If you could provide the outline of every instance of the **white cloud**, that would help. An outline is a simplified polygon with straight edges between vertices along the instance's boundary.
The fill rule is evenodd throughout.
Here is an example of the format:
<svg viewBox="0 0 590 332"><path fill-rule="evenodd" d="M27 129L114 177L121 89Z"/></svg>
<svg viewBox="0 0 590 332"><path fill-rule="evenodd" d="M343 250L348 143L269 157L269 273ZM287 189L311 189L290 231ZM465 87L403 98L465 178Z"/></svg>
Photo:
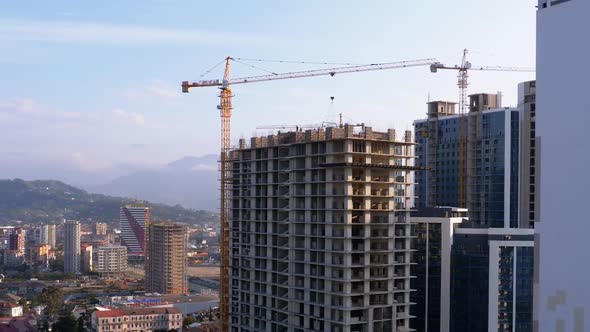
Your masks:
<svg viewBox="0 0 590 332"><path fill-rule="evenodd" d="M87 23L68 21L47 21L20 19L0 18L0 40L9 41L42 41L47 42L70 43L133 44L160 43L223 44L248 44L264 42L263 38L241 33L230 33L194 30L122 25L118 25L106 23Z"/></svg>
<svg viewBox="0 0 590 332"><path fill-rule="evenodd" d="M119 108L115 108L108 112L106 118L102 112L77 112L54 110L31 99L25 98L14 98L10 99L0 99L0 126L11 127L11 128L24 127L32 129L38 126L58 128L93 127L99 124L111 126L114 125L128 125L145 127L147 122L143 114L136 112L132 112Z"/></svg>
<svg viewBox="0 0 590 332"><path fill-rule="evenodd" d="M122 121L125 122L133 124L139 126L144 126L145 124L145 119L143 115L143 114L138 113L134 112L129 112L119 108L116 108L111 111L114 120L118 122Z"/></svg>

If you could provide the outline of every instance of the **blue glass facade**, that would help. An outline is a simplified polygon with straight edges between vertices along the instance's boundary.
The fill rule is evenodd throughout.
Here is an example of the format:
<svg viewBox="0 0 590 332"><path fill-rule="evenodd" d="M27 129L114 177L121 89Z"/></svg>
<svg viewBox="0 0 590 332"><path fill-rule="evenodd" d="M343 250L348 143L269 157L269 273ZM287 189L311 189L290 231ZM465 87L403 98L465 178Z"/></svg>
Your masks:
<svg viewBox="0 0 590 332"><path fill-rule="evenodd" d="M465 117L466 122L465 129L467 137L465 181L466 190L466 206L460 206L459 200L460 152L460 143L459 138L461 130L459 126L460 117L456 115L440 117L436 119L421 120L415 121L415 127L417 166L430 167L430 171L416 173L416 209L435 206L449 206L468 207L471 227L486 228L518 227L519 153L519 111L512 108L479 112L473 112ZM509 211L505 221L505 199L509 199Z"/></svg>

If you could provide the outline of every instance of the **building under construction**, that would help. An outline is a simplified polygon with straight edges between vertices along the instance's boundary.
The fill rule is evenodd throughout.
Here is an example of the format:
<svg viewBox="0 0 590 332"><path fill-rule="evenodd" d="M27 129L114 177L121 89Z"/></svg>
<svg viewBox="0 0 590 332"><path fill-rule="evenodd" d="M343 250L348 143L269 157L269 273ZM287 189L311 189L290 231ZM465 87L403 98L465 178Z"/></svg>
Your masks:
<svg viewBox="0 0 590 332"><path fill-rule="evenodd" d="M230 331L287 331L291 332L318 331L366 332L371 331L410 331L410 278L411 238L409 218L411 178L414 145L411 132L407 130L401 140L396 139L395 131L377 132L368 127L345 125L340 127L282 133L275 135L251 138L249 146L244 139L231 154L230 275Z"/></svg>
<svg viewBox="0 0 590 332"><path fill-rule="evenodd" d="M187 263L188 239L187 226L183 224L168 222L157 222L150 225L147 257L145 267L146 290L150 292L156 292L164 294L186 294L188 291L188 276Z"/></svg>

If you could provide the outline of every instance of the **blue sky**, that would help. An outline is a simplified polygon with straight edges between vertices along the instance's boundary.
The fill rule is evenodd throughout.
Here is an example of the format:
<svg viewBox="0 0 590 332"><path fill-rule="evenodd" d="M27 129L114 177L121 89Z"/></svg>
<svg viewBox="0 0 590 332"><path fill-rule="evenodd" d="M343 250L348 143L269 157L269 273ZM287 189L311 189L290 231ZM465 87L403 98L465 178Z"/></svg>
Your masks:
<svg viewBox="0 0 590 332"><path fill-rule="evenodd" d="M133 168L163 164L188 155L200 155L218 152L219 123L216 88L195 89L188 95L181 95L179 85L182 80L196 80L206 70L228 55L246 58L364 63L387 62L435 57L445 64L458 64L463 47L470 50L469 59L475 65L535 66L535 0L498 0L493 2L466 0L430 1L251 1L196 1L142 0L138 1L29 1L7 2L0 5L0 152L11 164L41 163L98 174L117 174ZM275 124L302 124L335 121L339 112L350 122L365 122L377 128L411 129L412 120L423 116L428 95L433 99L456 100L458 95L455 72L432 73L426 67L243 85L234 87L233 140L254 135L256 126ZM469 93L503 91L505 105L516 105L517 82L535 78L532 73L471 72ZM322 67L268 63L253 63L277 72ZM231 70L234 77L263 73L237 63ZM0 170L8 177L20 176L18 167ZM203 78L221 78L220 69Z"/></svg>

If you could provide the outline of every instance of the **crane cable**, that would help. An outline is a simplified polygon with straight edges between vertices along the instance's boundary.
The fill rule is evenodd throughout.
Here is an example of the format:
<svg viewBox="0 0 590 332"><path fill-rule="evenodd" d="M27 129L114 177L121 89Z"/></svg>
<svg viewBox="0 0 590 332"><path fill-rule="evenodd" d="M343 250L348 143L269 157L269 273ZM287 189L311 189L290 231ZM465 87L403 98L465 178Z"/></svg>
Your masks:
<svg viewBox="0 0 590 332"><path fill-rule="evenodd" d="M360 65L362 64L354 63L350 63L328 62L314 62L310 61L290 60L271 60L263 59L243 58L231 58L234 60L252 61L261 62L287 63L300 64L304 64L325 65L342 65L347 66Z"/></svg>
<svg viewBox="0 0 590 332"><path fill-rule="evenodd" d="M218 67L222 64L225 63L226 59L224 59L209 69L199 76L200 80L202 78Z"/></svg>
<svg viewBox="0 0 590 332"><path fill-rule="evenodd" d="M278 73L272 71L259 67L253 65L237 60L239 58L229 58L232 60L239 63L256 69L261 70L268 73L275 75L278 75Z"/></svg>

